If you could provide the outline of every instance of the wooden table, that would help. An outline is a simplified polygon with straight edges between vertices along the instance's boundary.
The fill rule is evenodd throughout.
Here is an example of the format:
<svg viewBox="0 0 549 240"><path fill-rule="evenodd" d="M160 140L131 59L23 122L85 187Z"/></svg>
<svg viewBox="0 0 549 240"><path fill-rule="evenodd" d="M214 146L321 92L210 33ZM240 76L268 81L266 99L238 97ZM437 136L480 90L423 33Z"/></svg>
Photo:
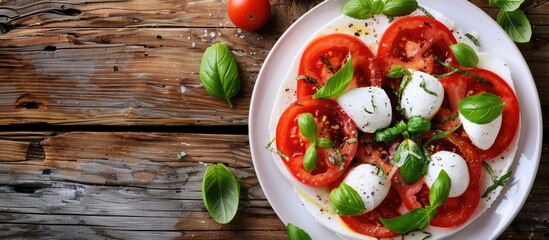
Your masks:
<svg viewBox="0 0 549 240"><path fill-rule="evenodd" d="M267 26L256 32L240 31L230 23L223 0L74 0L70 1L0 0L0 7L0 120L0 236L5 238L122 239L130 238L149 239L155 238L210 239L283 239L286 235L285 227L271 208L256 178L250 155L247 132L248 112L252 90L262 63L278 38L294 21L320 1L316 0L271 0L273 15ZM212 221L201 200L201 182L206 164L226 162L248 189L249 202L242 204L236 217L230 224L222 225ZM239 62L243 83L242 91L234 98L234 109L228 108L226 102L209 97L201 86L198 76L199 65L203 51L214 42L227 42ZM540 168L528 201L501 238L549 238L549 152L544 144ZM549 109L549 2L527 0L522 6L533 25L534 34L531 43L518 45L530 66L538 87L544 112ZM488 6L488 0L474 0L473 2L494 17L498 9ZM183 151L188 155L178 160L176 154Z"/></svg>

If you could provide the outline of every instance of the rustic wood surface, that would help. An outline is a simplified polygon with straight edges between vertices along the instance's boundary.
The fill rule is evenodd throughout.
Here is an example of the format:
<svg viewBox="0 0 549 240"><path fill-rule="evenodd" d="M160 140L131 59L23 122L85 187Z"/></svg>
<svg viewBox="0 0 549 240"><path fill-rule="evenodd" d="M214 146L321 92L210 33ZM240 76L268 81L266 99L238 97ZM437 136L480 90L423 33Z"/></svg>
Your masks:
<svg viewBox="0 0 549 240"><path fill-rule="evenodd" d="M0 0L0 153L0 238L123 239L285 239L285 227L271 208L256 178L250 155L247 132L248 110L254 84L263 61L278 38L299 17L321 1L317 0L271 0L272 16L265 28L255 32L240 31L229 21L223 0L76 0L70 1ZM228 225L217 224L210 218L201 201L200 192L202 176L207 164L225 162L246 186L250 200L242 203L235 219ZM237 59L243 80L242 90L234 99L235 109L227 108L226 102L210 98L201 86L198 77L199 63L205 48L216 42L227 42ZM526 0L522 7L533 25L533 37L530 43L518 44L533 73L539 93L544 117L544 130L549 128L549 2L545 0ZM545 141L536 181L527 202L501 238L532 239L549 239L549 145ZM498 9L488 6L488 0L471 0L494 18ZM189 155L178 160L175 154L183 150Z"/></svg>

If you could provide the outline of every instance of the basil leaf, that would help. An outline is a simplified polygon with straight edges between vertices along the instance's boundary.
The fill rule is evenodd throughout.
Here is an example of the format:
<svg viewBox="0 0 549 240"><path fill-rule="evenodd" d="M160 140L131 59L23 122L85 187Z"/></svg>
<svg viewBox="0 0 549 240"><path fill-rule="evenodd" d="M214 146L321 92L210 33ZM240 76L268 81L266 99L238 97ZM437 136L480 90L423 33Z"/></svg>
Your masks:
<svg viewBox="0 0 549 240"><path fill-rule="evenodd" d="M404 180L408 184L412 184L421 178L423 169L425 162L423 158L423 153L420 147L413 141L409 139L405 139L398 147L395 153L395 160L396 166L400 167L400 172Z"/></svg>
<svg viewBox="0 0 549 240"><path fill-rule="evenodd" d="M372 6L372 13L375 15L380 14L384 11L385 3L381 0L374 0Z"/></svg>
<svg viewBox="0 0 549 240"><path fill-rule="evenodd" d="M311 238L309 234L302 229L290 223L289 222L287 226L288 240L311 240Z"/></svg>
<svg viewBox="0 0 549 240"><path fill-rule="evenodd" d="M350 0L342 7L341 11L344 15L357 19L367 19L373 16L374 15L372 11L373 4L373 0Z"/></svg>
<svg viewBox="0 0 549 240"><path fill-rule="evenodd" d="M239 202L240 194L240 185L233 173L223 164L216 164L208 167L205 172L202 183L202 193L201 193L204 204L211 216L214 220L220 223L225 224L231 221L236 214Z"/></svg>
<svg viewBox="0 0 549 240"><path fill-rule="evenodd" d="M418 2L415 0L389 0L391 1L387 2L383 10L383 14L389 16L402 16L410 14L418 8Z"/></svg>
<svg viewBox="0 0 549 240"><path fill-rule="evenodd" d="M514 11L520 7L520 5L525 1L523 0L497 0L495 1L490 1L491 6L492 5L494 4L498 6L501 10L506 11Z"/></svg>
<svg viewBox="0 0 549 240"><path fill-rule="evenodd" d="M502 114L504 107L504 103L498 96L491 93L484 93L471 96L463 99L459 101L459 113L468 120L474 123L479 124L485 124L489 123L497 118Z"/></svg>
<svg viewBox="0 0 549 240"><path fill-rule="evenodd" d="M199 74L200 79L204 87L208 94L214 97L226 100L231 108L233 107L232 103L229 99L237 94L241 86L240 76L237 63L227 45L220 43L216 43L206 49L205 53L203 55L200 67Z"/></svg>
<svg viewBox="0 0 549 240"><path fill-rule="evenodd" d="M529 42L531 38L532 32L531 26L529 21L523 11L517 9L513 11L500 11L497 16L496 20L497 22L511 38L514 42L522 43Z"/></svg>
<svg viewBox="0 0 549 240"><path fill-rule="evenodd" d="M314 143L309 146L305 153L303 160L304 169L309 173L311 173L315 168L317 163L318 155L318 151L316 148L316 143Z"/></svg>
<svg viewBox="0 0 549 240"><path fill-rule="evenodd" d="M381 131L377 131L375 134L376 141L388 142L393 140L397 138L402 132L402 131L395 127L391 127Z"/></svg>
<svg viewBox="0 0 549 240"><path fill-rule="evenodd" d="M419 134L427 131L431 129L431 124L429 120L420 116L412 116L409 120L407 124L407 131L411 133Z"/></svg>
<svg viewBox="0 0 549 240"><path fill-rule="evenodd" d="M352 216L361 214L366 211L366 207L360 196L357 191L346 183L341 183L337 188L333 189L330 193L330 204L332 205L332 209L339 215L344 216Z"/></svg>
<svg viewBox="0 0 549 240"><path fill-rule="evenodd" d="M407 69L401 65L396 65L391 68L387 75L387 77L394 78L400 78L406 75L410 75L411 74L408 69Z"/></svg>
<svg viewBox="0 0 549 240"><path fill-rule="evenodd" d="M450 191L451 184L451 180L448 175L444 169L442 169L436 179L432 185L430 189L429 199L430 205L434 208L438 207L446 201L449 195Z"/></svg>
<svg viewBox="0 0 549 240"><path fill-rule="evenodd" d="M321 138L319 139L318 140L318 146L322 148L331 148L335 146L335 145L330 139L326 138Z"/></svg>
<svg viewBox="0 0 549 240"><path fill-rule="evenodd" d="M347 61L343 67L339 70L331 77L327 80L326 84L313 95L313 98L329 98L334 97L338 95L345 90L353 78L354 70L350 53L347 58Z"/></svg>
<svg viewBox="0 0 549 240"><path fill-rule="evenodd" d="M302 135L310 141L313 142L316 140L317 131L317 127L316 122L312 114L310 113L303 113L298 116L297 122L298 122L299 129Z"/></svg>
<svg viewBox="0 0 549 240"><path fill-rule="evenodd" d="M395 218L389 219L380 218L381 223L390 230L399 234L404 234L416 230L422 230L426 228L429 224L431 217L425 208L417 208L413 210L400 216Z"/></svg>
<svg viewBox="0 0 549 240"><path fill-rule="evenodd" d="M464 43L459 43L451 45L450 46L450 47L459 64L462 66L467 67L476 67L479 61L478 57L475 51L468 45Z"/></svg>
<svg viewBox="0 0 549 240"><path fill-rule="evenodd" d="M358 192L353 188L347 184L343 182L339 187L332 190L329 196L332 208L338 215L347 216L359 215L365 212L366 208L364 203Z"/></svg>

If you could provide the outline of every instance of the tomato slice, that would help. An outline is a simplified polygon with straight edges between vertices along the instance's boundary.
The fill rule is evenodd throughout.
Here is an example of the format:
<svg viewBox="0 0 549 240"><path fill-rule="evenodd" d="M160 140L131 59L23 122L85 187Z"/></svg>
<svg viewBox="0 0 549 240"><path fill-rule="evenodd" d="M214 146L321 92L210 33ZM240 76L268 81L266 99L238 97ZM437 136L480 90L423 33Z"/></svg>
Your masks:
<svg viewBox="0 0 549 240"><path fill-rule="evenodd" d="M400 65L431 74L441 74L450 71L445 67L434 60L435 56L455 67L459 66L449 46L457 42L452 33L445 25L433 18L425 16L410 16L396 20L390 25L381 38L377 55L381 63L381 68L384 75L388 73L393 66Z"/></svg>
<svg viewBox="0 0 549 240"><path fill-rule="evenodd" d="M360 40L356 37L340 33L334 33L320 36L312 41L305 49L300 62L299 75L309 77L316 80L320 86L324 85L326 81L346 63L347 54L351 54L354 70L354 74L352 82L348 86L349 89L358 87L371 86L381 86L382 80L378 60L368 47ZM298 99L304 96L313 95L318 89L316 84L299 79L297 87L297 95Z"/></svg>
<svg viewBox="0 0 549 240"><path fill-rule="evenodd" d="M284 112L281 117L277 126L276 135L276 144L279 151L289 157L288 160L282 159L286 166L296 179L306 184L316 186L326 186L338 180L349 166L356 153L358 142L348 140L357 139L357 130L356 126L350 117L341 109L337 103L331 100L323 99L313 99L310 97L304 97L291 104ZM329 139L334 143L341 153L343 160L343 170L339 168L342 166L336 162L334 163L333 159L337 159L338 155L332 148L322 148L318 147L318 155L316 168L310 173L305 170L303 164L303 158L307 149L312 143L301 134L297 121L298 116L303 113L311 113L317 123L317 138L325 137Z"/></svg>
<svg viewBox="0 0 549 240"><path fill-rule="evenodd" d="M446 202L437 208L437 215L432 219L430 225L438 227L454 227L465 223L473 214L478 206L480 199L480 183L482 162L479 158L473 146L469 144L467 140L455 134L451 134L445 138L454 146L459 149L459 153L465 160L467 164L470 178L470 181L468 187L464 193L460 196L452 198L448 198Z"/></svg>
<svg viewBox="0 0 549 240"><path fill-rule="evenodd" d="M397 217L401 215L398 211L399 207L403 204L398 194L392 189L391 189L385 199L378 207L371 211L357 216L340 216L341 220L350 228L355 231L359 233L374 237L381 238L389 238L398 236L398 234L388 229L380 222L379 218L389 219Z"/></svg>
<svg viewBox="0 0 549 240"><path fill-rule="evenodd" d="M491 71L483 69L466 69L466 71L475 74L484 79L490 82L490 84L480 82L473 77L462 74L453 74L446 78L441 78L440 80L448 96L446 100L447 102L444 108L436 119L441 119L449 115L457 113L459 100L469 96L487 92L492 93L500 97L505 104L502 115L502 125L498 135L494 143L489 149L485 150L479 149L475 147L481 160L485 160L494 158L501 154L510 145L514 138L518 128L520 113L518 100L512 88L500 77ZM459 123L459 119L443 124L442 128L449 129Z"/></svg>

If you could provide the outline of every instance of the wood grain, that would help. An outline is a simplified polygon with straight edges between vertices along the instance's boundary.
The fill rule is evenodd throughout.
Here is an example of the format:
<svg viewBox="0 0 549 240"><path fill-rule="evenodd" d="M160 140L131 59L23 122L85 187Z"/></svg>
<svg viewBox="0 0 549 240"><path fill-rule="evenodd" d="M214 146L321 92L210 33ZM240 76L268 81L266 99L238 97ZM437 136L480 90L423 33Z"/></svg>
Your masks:
<svg viewBox="0 0 549 240"><path fill-rule="evenodd" d="M0 238L17 239L286 239L285 227L270 206L257 179L251 160L247 134L248 112L255 81L265 58L276 41L293 22L321 0L270 0L273 14L266 26L255 32L240 31L230 22L225 9L226 0L0 0ZM230 224L222 225L212 220L201 202L201 181L206 165L214 163L226 163L245 186L250 200L241 202L237 216ZM549 2L545 0L526 0L522 6L533 26L533 37L531 43L517 44L532 71L540 98L544 119L544 130L549 127ZM244 86L234 99L235 109L228 108L225 102L208 96L201 85L198 76L199 63L205 49L215 42L227 43L238 62ZM539 170L529 198L513 222L500 237L516 239L547 239L549 235L549 147L546 142L543 149ZM494 18L499 11L485 0L470 0ZM176 154L182 150L188 154L182 159L177 159Z"/></svg>

